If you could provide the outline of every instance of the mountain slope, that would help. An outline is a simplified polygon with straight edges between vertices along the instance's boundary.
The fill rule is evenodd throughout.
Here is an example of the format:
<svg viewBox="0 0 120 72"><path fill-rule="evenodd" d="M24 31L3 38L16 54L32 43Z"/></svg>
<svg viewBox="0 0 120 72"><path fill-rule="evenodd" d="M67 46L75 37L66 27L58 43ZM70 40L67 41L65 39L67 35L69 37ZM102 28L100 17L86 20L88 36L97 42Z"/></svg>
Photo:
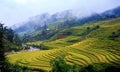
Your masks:
<svg viewBox="0 0 120 72"><path fill-rule="evenodd" d="M69 10L65 10L67 11L62 11L64 12L57 13L50 15L47 13L46 13L39 15L29 18L29 20L28 21L21 24L22 25L18 27L16 26L15 28L15 24L12 28L14 28L14 30L18 33L23 33L32 32L37 29L46 24L49 24L55 22L59 20L66 20L72 18L76 17L75 16L73 13L73 11Z"/></svg>
<svg viewBox="0 0 120 72"><path fill-rule="evenodd" d="M96 22L97 23L92 23L86 24L82 26L73 27L71 28L65 29L60 32L56 34L52 40L53 41L48 41L44 42L45 46L52 50L45 50L29 52L25 52L18 54L12 54L7 56L9 62L13 64L15 64L17 61L20 66L26 66L26 64L29 68L43 70L48 71L51 69L50 62L53 59L58 56L65 55L65 58L64 58L68 64L73 64L75 63L79 65L80 67L88 65L94 63L101 63L120 64L120 43L120 18L115 19L111 20ZM60 39L54 40L58 35L66 32L68 32L67 36ZM30 44L35 44L38 45L42 43L38 42L38 44L35 43L37 42L32 42L34 43L27 43ZM98 26L99 24L99 28ZM97 29L96 27L97 25ZM116 36L117 35L119 36Z"/></svg>
<svg viewBox="0 0 120 72"><path fill-rule="evenodd" d="M69 45L70 45L77 42L82 41L88 38L94 38L94 37L96 38L106 40L104 39L109 39L109 36L112 35L112 32L116 32L119 33L119 26L120 28L119 23L119 17L118 19L105 21L98 22L86 24L82 26L78 26L69 28L62 30L56 34L52 37L50 37L52 38L46 41L43 41L42 44L45 44L43 45L48 46L49 49L49 47L52 48L57 48L57 46L59 47L63 47ZM31 42L26 44L31 45L33 45L31 44L38 46L42 43L40 42L41 43L37 42ZM96 27L99 26L98 28Z"/></svg>
<svg viewBox="0 0 120 72"><path fill-rule="evenodd" d="M113 18L117 18L120 17L120 12L119 14L120 8L120 7L118 7L113 9L112 9L104 12L100 14L95 13L90 15L84 16L80 15L82 14L77 14L77 12L75 12L72 10L68 10L58 13L56 13L52 15L47 14L47 13L40 15L30 18L31 19L27 22L23 23L23 25L15 29L16 32L23 37L25 36L25 34L29 35L29 40L27 41L33 41L47 39L51 37L51 35L53 35L57 32L63 29L71 27L86 24L84 23L95 22L99 21L108 20ZM48 33L50 33L50 35L46 35L49 37L45 38L44 38L40 35L43 33L41 33L44 29L44 25L47 25L49 30ZM55 31L56 30L58 31Z"/></svg>

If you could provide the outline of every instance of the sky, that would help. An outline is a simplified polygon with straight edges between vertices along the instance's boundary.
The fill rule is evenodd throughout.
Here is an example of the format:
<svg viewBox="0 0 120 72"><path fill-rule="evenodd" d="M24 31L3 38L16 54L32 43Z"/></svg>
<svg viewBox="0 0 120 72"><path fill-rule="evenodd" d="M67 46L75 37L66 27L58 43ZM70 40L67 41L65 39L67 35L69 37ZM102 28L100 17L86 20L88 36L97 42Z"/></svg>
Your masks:
<svg viewBox="0 0 120 72"><path fill-rule="evenodd" d="M29 17L30 17L42 14L43 13L48 13L52 14L57 12L61 12L65 10L77 10L84 13L84 12L87 13L91 13L93 12L100 13L110 9L114 8L118 6L120 6L120 0L0 0L0 22L3 23L7 26L12 26L12 25L20 23L25 21L29 19Z"/></svg>

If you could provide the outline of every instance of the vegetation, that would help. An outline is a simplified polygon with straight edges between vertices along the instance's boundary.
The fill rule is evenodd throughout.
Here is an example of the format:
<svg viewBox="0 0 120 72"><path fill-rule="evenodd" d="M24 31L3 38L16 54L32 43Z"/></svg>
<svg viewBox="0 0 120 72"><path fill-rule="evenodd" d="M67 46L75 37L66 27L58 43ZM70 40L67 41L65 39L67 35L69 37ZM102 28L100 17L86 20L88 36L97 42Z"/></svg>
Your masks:
<svg viewBox="0 0 120 72"><path fill-rule="evenodd" d="M30 42L26 44L31 45L40 46L40 44L43 44L43 46L48 47L46 48L50 50L44 50L29 52L24 52L19 54L15 54L7 55L6 57L11 64L15 64L16 61L19 61L18 65L22 67L26 65L27 63L28 68L34 69L47 71L47 72L51 70L56 71L57 67L58 67L60 66L62 68L59 64L59 61L62 62L63 66L67 67L67 65L72 65L77 64L80 70L81 70L84 72L84 68L87 69L86 72L88 72L89 69L90 68L93 72L95 66L97 67L96 65L91 66L91 64L100 63L106 63L112 65L116 65L120 64L120 43L119 45L120 39L120 35L119 37L120 31L120 18L115 19L111 20L97 22L95 23L89 23L82 26L78 26L64 29L57 33L52 37L48 40L42 42L40 41L34 42ZM67 36L60 39L55 39L59 34L63 34L67 35ZM114 33L112 32L116 32L113 34L118 34L118 36L113 39L110 39L109 36L110 36ZM55 58L63 55L64 56L64 60L58 59ZM54 60L52 63L53 69L51 67L51 61ZM56 64L57 66L56 68ZM102 67L101 65L100 67ZM104 68L103 70L105 70ZM99 70L97 71L99 72ZM115 67L116 69L116 66Z"/></svg>
<svg viewBox="0 0 120 72"><path fill-rule="evenodd" d="M21 50L17 47L22 46L20 45L21 43L17 35L15 35L12 29L7 29L9 28L2 26L5 25L0 23L0 72L8 72L8 70L9 72L8 67L11 68L11 66L7 64L5 56L6 52L13 50ZM12 70L12 72L13 72L13 71ZM14 70L14 72L15 72L15 71Z"/></svg>
<svg viewBox="0 0 120 72"><path fill-rule="evenodd" d="M4 66L4 62L5 58L4 54L3 41L3 24L0 23L0 71L3 72L5 70Z"/></svg>
<svg viewBox="0 0 120 72"><path fill-rule="evenodd" d="M51 61L51 65L52 67L51 72L78 72L78 68L77 65L69 65L65 62L64 57L59 57L55 58L55 59Z"/></svg>
<svg viewBox="0 0 120 72"><path fill-rule="evenodd" d="M56 59L52 60L51 65L52 63L52 68L51 72L119 72L120 68L120 64L116 64L102 63L96 63L90 64L86 66L80 67L76 65L69 65L65 62L63 57L57 57Z"/></svg>
<svg viewBox="0 0 120 72"><path fill-rule="evenodd" d="M97 64L92 64L81 68L79 72L119 72L120 68L120 65L117 65L105 63L95 63Z"/></svg>

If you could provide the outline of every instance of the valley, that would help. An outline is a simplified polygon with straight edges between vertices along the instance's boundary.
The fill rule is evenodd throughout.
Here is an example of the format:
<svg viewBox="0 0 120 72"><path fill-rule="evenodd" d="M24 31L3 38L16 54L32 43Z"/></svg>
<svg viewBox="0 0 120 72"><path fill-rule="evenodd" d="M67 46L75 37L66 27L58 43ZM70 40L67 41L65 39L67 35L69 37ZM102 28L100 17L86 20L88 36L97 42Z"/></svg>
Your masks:
<svg viewBox="0 0 120 72"><path fill-rule="evenodd" d="M69 28L62 30L53 36L54 38L52 38L43 42L38 41L36 42L28 42L27 45L33 45L39 47L41 47L41 43L44 47L47 47L47 50L34 51L30 52L23 52L19 54L11 54L6 56L8 60L11 64L15 64L16 63L20 66L26 66L31 69L40 70L47 72L49 72L51 69L51 63L50 65L51 60L55 59L56 57L63 56L64 59L67 64L72 65L77 64L80 68L86 66L90 64L99 63L119 64L120 64L120 44L120 36L111 38L108 36L111 36L113 32L120 34L120 18L116 18L116 19L109 20L96 22L94 24L94 22L87 24L87 23L81 26L77 26ZM65 37L55 40L57 39L55 39L58 35L63 34L68 32L69 34Z"/></svg>
<svg viewBox="0 0 120 72"><path fill-rule="evenodd" d="M13 0L14 2L9 6L11 7L4 7L7 8L11 8L10 12L6 11L4 13L9 13L7 14L2 14L2 10L1 13L0 18L2 18L7 24L0 22L0 72L119 72L120 70L120 3L118 7L116 4L118 0L114 1L109 0L109 1L104 0L104 1L96 1L96 3L92 4L88 7L84 7L84 1L82 6L80 3L81 7L78 7L77 4L82 2L78 2L83 0L74 0L76 4L75 3L75 8L71 9L72 8L65 8L59 10L62 6L58 8L56 7L58 3L52 4L51 8L55 7L57 8L51 9L46 8L49 4L44 4L44 8L43 6L42 9L35 10L40 7L42 0L41 2L35 2L40 0ZM26 9L22 8L21 10L18 9L22 7L17 7L15 6L17 5L21 5L20 4L18 4L20 1L23 8L24 6L25 8ZM5 6L10 3L7 1L9 0L5 0L2 2L6 1ZM103 6L104 2L105 1L106 1L106 6ZM89 4L87 0L85 4ZM70 3L66 2L64 5L68 4ZM0 3L0 7L4 6L4 3L2 6ZM69 7L73 7L73 4L69 4L72 6ZM27 5L31 5L27 8L26 8ZM46 0L44 1L46 2L50 3ZM15 11L11 9L15 9L17 11ZM98 5L101 3L101 6ZM62 4L63 4L65 0L64 0ZM26 17L28 17L27 21ZM112 2L109 4L107 3ZM33 6L38 6L36 7Z"/></svg>

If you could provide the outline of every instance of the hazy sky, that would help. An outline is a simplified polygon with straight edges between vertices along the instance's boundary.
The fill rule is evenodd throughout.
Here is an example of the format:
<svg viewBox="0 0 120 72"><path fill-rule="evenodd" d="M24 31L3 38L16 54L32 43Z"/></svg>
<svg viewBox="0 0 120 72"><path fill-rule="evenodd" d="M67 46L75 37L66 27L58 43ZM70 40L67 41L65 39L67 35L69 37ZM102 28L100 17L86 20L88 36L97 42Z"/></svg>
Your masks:
<svg viewBox="0 0 120 72"><path fill-rule="evenodd" d="M0 0L0 22L5 23L5 25L11 26L11 25L25 21L30 17L33 16L38 15L43 13L47 13L45 12L52 14L56 12L60 12L65 10L72 9L79 10L81 12L85 12L86 10L86 13L94 12L98 12L99 13L109 9L114 8L118 6L120 6L120 0Z"/></svg>

